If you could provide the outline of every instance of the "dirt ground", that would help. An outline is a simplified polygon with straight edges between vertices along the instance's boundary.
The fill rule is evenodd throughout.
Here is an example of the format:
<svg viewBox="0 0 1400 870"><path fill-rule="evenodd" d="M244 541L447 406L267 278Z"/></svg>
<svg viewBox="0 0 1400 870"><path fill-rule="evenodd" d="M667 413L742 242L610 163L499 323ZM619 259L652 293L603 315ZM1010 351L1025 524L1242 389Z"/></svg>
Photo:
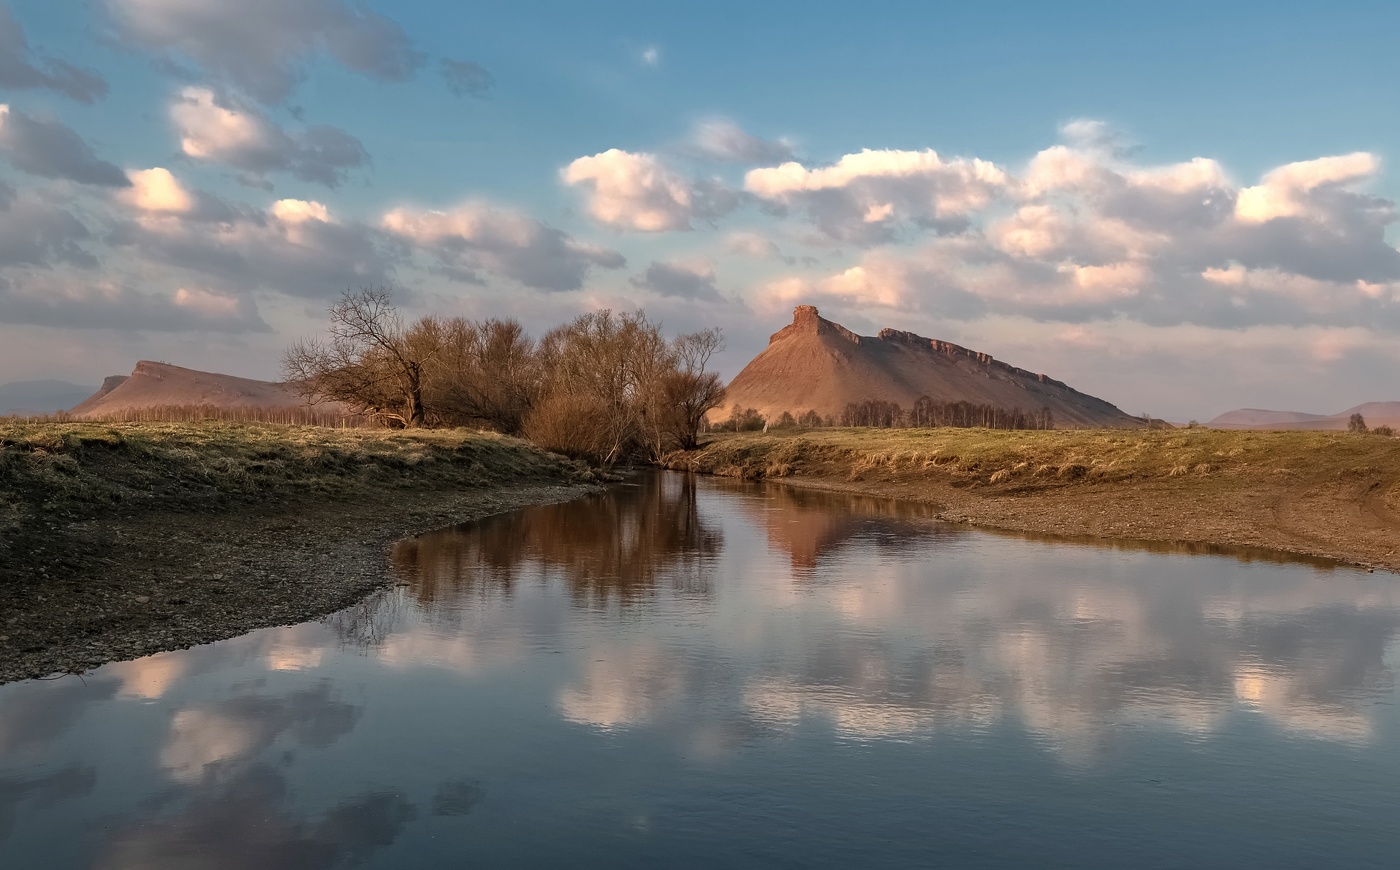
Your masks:
<svg viewBox="0 0 1400 870"><path fill-rule="evenodd" d="M393 580L388 563L388 544L405 536L522 507L578 497L596 487L542 482L466 489L460 487L386 492L377 497L357 500L281 499L267 505L220 509L139 510L57 527L33 553L33 562L0 587L0 682L87 670L100 664L232 637L254 629L308 621L350 605Z"/></svg>
<svg viewBox="0 0 1400 870"><path fill-rule="evenodd" d="M1331 433L1187 431L1145 432L1094 430L1075 432L1030 432L943 429L939 430L816 430L719 437L695 452L670 456L670 467L751 479L777 479L795 485L902 498L929 504L946 520L1020 532L1173 543L1254 547L1323 557L1373 568L1400 571L1400 439Z"/></svg>
<svg viewBox="0 0 1400 870"><path fill-rule="evenodd" d="M1196 486L1191 479L1173 479L1126 486L1119 484L1086 484L1070 488L1035 490L1007 486L957 487L944 480L916 474L861 474L853 479L843 468L782 478L784 484L913 500L933 506L941 519L997 529L1062 536L1257 547L1305 555L1319 556L1372 568L1400 571L1400 515L1383 495L1400 481L1371 478L1340 480L1331 475L1311 480L1266 482L1254 481L1234 489Z"/></svg>

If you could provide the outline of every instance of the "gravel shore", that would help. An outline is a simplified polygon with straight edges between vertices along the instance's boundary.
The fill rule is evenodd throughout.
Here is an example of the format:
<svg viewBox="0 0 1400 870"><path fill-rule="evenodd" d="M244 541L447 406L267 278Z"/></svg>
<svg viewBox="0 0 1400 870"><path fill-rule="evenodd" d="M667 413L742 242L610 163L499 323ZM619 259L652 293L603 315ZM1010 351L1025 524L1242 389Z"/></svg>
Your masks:
<svg viewBox="0 0 1400 870"><path fill-rule="evenodd" d="M389 544L405 536L531 505L568 500L596 490L596 486L525 483L472 489L399 490L361 501L290 499L267 505L208 511L148 511L72 524L34 553L34 561L0 591L0 683L66 672L81 672L105 663L232 637L251 630L312 620L350 605L392 581L387 559Z"/></svg>

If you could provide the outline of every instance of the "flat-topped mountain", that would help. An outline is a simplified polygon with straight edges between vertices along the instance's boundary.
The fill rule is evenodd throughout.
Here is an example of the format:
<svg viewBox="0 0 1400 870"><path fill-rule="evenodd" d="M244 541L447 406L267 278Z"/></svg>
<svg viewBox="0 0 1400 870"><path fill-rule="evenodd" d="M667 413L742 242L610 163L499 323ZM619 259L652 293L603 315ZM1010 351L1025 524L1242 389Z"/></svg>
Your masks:
<svg viewBox="0 0 1400 870"><path fill-rule="evenodd" d="M1369 427L1384 425L1400 430L1400 401L1365 403L1334 414L1318 414L1288 411L1277 411L1261 409L1240 409L1224 413L1206 423L1207 427L1228 429L1346 430L1353 414L1361 414Z"/></svg>
<svg viewBox="0 0 1400 870"><path fill-rule="evenodd" d="M743 369L729 385L725 408L712 413L714 417L722 417L733 404L757 410L770 420L786 411L798 416L811 409L823 416L839 417L848 404L873 400L896 403L907 410L925 395L938 403L964 402L1034 412L1048 407L1059 427L1139 427L1144 422L1109 403L1076 390L1055 379L1006 364L988 355L944 341L886 328L876 336L861 336L820 316L815 306L797 306L792 323L771 336L768 346Z"/></svg>
<svg viewBox="0 0 1400 870"><path fill-rule="evenodd" d="M202 406L219 408L296 409L306 407L306 401L282 384L194 370L159 362L139 361L130 376L110 376L96 393L71 409L70 413L77 418L101 418L149 408L183 406Z"/></svg>

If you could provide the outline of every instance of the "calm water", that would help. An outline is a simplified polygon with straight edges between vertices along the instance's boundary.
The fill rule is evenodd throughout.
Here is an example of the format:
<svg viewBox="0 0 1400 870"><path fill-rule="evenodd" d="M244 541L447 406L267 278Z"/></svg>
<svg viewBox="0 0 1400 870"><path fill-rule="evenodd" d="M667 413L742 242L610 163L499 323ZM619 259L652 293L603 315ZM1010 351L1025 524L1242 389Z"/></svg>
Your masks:
<svg viewBox="0 0 1400 870"><path fill-rule="evenodd" d="M1400 861L1400 729L1394 673L1400 661L1400 585L1395 577L1241 554L1205 555L1036 541L940 526L919 509L878 500L660 475L603 497L529 510L403 542L393 556L401 587L326 620L106 667L80 678L0 686L0 868L662 867L1395 867Z"/></svg>

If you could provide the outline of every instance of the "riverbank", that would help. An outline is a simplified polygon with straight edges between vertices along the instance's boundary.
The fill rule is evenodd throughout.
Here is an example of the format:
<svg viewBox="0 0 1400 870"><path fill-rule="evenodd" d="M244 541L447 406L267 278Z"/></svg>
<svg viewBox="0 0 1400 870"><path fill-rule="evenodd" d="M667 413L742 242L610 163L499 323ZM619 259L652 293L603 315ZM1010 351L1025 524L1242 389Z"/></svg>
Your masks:
<svg viewBox="0 0 1400 870"><path fill-rule="evenodd" d="M387 547L404 536L533 504L564 500L586 493L595 481L588 469L514 439L467 431L401 432L239 424L0 424L0 682L87 669L98 664L235 636L250 630L314 619L351 604L388 581Z"/></svg>
<svg viewBox="0 0 1400 870"><path fill-rule="evenodd" d="M1007 530L1058 535L1257 547L1330 558L1370 567L1400 570L1400 438L1339 433L1230 431L1191 428L1161 431L1093 430L1032 432L959 429L822 429L716 436L697 451L670 455L668 468L750 479L779 479L795 485L908 499L932 505L942 519Z"/></svg>

